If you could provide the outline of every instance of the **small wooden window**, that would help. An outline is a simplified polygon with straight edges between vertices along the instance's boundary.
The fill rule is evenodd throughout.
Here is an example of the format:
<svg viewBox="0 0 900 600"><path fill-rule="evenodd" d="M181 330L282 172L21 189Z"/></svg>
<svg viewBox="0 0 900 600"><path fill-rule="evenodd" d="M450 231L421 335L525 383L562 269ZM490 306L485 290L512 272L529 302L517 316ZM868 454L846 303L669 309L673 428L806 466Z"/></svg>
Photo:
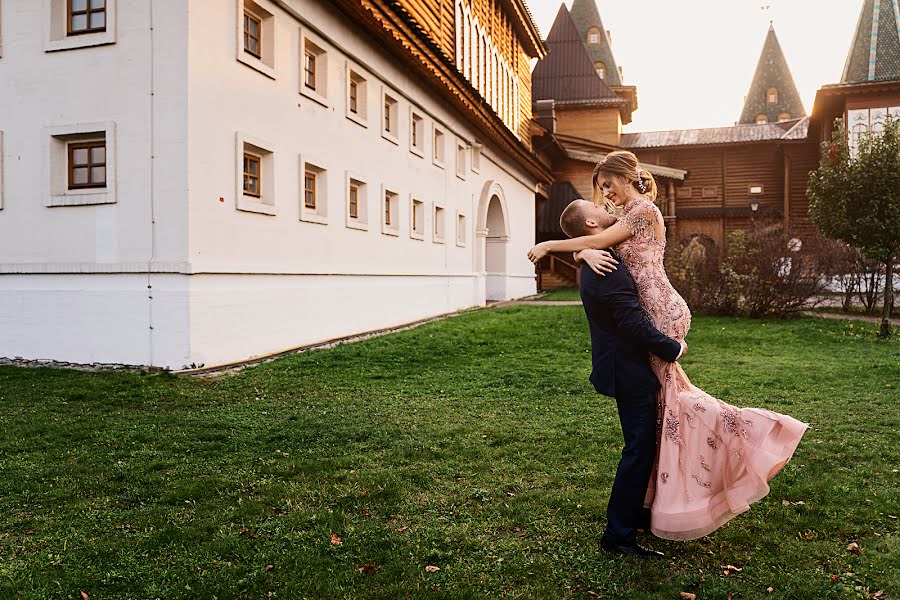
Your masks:
<svg viewBox="0 0 900 600"><path fill-rule="evenodd" d="M257 198L261 197L260 172L261 157L245 152L243 158L243 190L246 195L252 196Z"/></svg>
<svg viewBox="0 0 900 600"><path fill-rule="evenodd" d="M718 190L717 186L702 186L702 198L714 198L718 197Z"/></svg>
<svg viewBox="0 0 900 600"><path fill-rule="evenodd" d="M791 116L789 112L781 112L778 117L779 121L783 121L791 119Z"/></svg>
<svg viewBox="0 0 900 600"><path fill-rule="evenodd" d="M304 80L306 86L314 90L316 89L316 55L308 49L305 52L305 60L304 71L305 75Z"/></svg>
<svg viewBox="0 0 900 600"><path fill-rule="evenodd" d="M352 113L358 114L358 84L355 80L351 80L350 85L350 109Z"/></svg>
<svg viewBox="0 0 900 600"><path fill-rule="evenodd" d="M588 44L600 44L600 32L596 28L592 28L588 33Z"/></svg>
<svg viewBox="0 0 900 600"><path fill-rule="evenodd" d="M764 124L768 123L768 116L764 114L758 114L756 118L756 123L759 124Z"/></svg>
<svg viewBox="0 0 900 600"><path fill-rule="evenodd" d="M100 141L68 144L69 179L69 189L93 188L106 187L106 145L105 141Z"/></svg>
<svg viewBox="0 0 900 600"><path fill-rule="evenodd" d="M255 15L245 11L244 16L244 50L257 58L261 58L261 42L262 22L260 18Z"/></svg>
<svg viewBox="0 0 900 600"><path fill-rule="evenodd" d="M306 171L304 177L304 204L306 208L316 210L316 174L310 171Z"/></svg>
<svg viewBox="0 0 900 600"><path fill-rule="evenodd" d="M349 194L349 216L354 219L358 219L359 211L359 187L355 184L351 184Z"/></svg>
<svg viewBox="0 0 900 600"><path fill-rule="evenodd" d="M385 225L392 226L392 199L390 194L385 194Z"/></svg>
<svg viewBox="0 0 900 600"><path fill-rule="evenodd" d="M605 79L605 70L606 68L604 63L600 61L596 61L598 62L595 62L595 69L598 75L601 79Z"/></svg>
<svg viewBox="0 0 900 600"><path fill-rule="evenodd" d="M692 198L693 192L693 188L689 186L687 187L681 187L677 188L676 193L676 198L681 199L688 199Z"/></svg>
<svg viewBox="0 0 900 600"><path fill-rule="evenodd" d="M391 102L387 99L385 99L384 104L384 117L385 121L384 126L386 132L392 132L391 109Z"/></svg>
<svg viewBox="0 0 900 600"><path fill-rule="evenodd" d="M67 31L69 35L75 35L100 32L106 31L106 0L68 0L67 11Z"/></svg>
<svg viewBox="0 0 900 600"><path fill-rule="evenodd" d="M773 105L778 104L778 92L777 88L770 88L767 92L767 101L769 105Z"/></svg>

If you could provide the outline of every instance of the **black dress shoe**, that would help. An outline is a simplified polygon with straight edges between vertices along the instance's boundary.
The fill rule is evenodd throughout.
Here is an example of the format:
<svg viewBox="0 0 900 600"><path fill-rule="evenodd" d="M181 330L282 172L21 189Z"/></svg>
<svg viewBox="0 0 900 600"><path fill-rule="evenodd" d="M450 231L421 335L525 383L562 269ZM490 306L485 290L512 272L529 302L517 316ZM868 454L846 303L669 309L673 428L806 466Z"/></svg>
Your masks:
<svg viewBox="0 0 900 600"><path fill-rule="evenodd" d="M605 540L601 539L601 548L606 551L625 555L636 556L644 558L663 558L666 556L661 552L645 548L636 543L628 544L622 544L612 543Z"/></svg>

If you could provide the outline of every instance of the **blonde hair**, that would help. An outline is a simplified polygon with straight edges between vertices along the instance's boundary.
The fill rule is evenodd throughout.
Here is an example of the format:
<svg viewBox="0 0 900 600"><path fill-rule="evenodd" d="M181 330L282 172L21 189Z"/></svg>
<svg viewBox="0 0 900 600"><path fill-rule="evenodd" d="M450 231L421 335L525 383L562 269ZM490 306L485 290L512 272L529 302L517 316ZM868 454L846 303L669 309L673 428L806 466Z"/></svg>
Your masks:
<svg viewBox="0 0 900 600"><path fill-rule="evenodd" d="M601 185L598 180L601 174L614 175L624 178L640 194L646 196L652 201L656 201L658 193L657 185L653 176L649 171L640 168L637 157L629 151L615 151L609 153L604 160L597 163L592 173L592 198L595 205L599 206L604 199ZM643 191L640 189L643 183Z"/></svg>

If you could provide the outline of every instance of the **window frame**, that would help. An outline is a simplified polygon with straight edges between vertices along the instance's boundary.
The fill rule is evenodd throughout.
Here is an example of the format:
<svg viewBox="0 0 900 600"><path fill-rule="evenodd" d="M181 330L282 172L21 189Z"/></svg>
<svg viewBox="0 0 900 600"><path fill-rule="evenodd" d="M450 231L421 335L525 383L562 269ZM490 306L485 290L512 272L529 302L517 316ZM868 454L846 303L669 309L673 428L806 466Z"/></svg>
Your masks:
<svg viewBox="0 0 900 600"><path fill-rule="evenodd" d="M438 244L446 244L447 229L446 218L447 211L445 206L443 203L435 202L432 205L432 224L431 228L432 234L432 242ZM440 235L438 229L440 228L441 230Z"/></svg>
<svg viewBox="0 0 900 600"><path fill-rule="evenodd" d="M236 177L235 194L235 208L240 211L258 213L273 216L277 214L277 181L275 177L275 152L274 145L260 138L238 131L235 136L235 173ZM259 173L258 196L245 192L244 183L244 158L246 154L258 156L259 160Z"/></svg>
<svg viewBox="0 0 900 600"><path fill-rule="evenodd" d="M410 238L415 240L422 241L425 239L426 215L427 203L417 194L410 194L410 217L409 221L410 231ZM418 207L420 212L416 212Z"/></svg>
<svg viewBox="0 0 900 600"><path fill-rule="evenodd" d="M262 60L263 23L263 19L245 7L243 15L243 50L257 59ZM248 21L257 24L257 36L253 38L252 34L248 31ZM258 52L255 52L248 47L248 39L254 39L255 39Z"/></svg>
<svg viewBox="0 0 900 600"><path fill-rule="evenodd" d="M330 52L329 47L324 41L304 26L300 31L300 37L299 94L316 102L326 108L331 108L332 101L329 86L330 64L331 60L329 56ZM315 88L307 85L307 55L312 55L315 60L313 70ZM345 114L350 115L348 103L345 101ZM345 73L349 71L350 61L345 62ZM349 96L349 86L347 85L344 92L345 96ZM359 74L365 72L354 64L354 69L358 69Z"/></svg>
<svg viewBox="0 0 900 600"><path fill-rule="evenodd" d="M66 145L67 161L67 188L69 191L74 190L106 188L106 139L101 140L79 141L68 142ZM77 168L86 168L88 171L88 182L84 184L78 184L74 182L74 172L76 168L74 152L81 149L87 149L88 161L85 165L79 165ZM91 181L91 173L93 168L101 166L104 168L104 176L102 184L96 184ZM94 164L91 159L93 148L103 147L104 153L104 159L102 163Z"/></svg>
<svg viewBox="0 0 900 600"><path fill-rule="evenodd" d="M443 128L436 123L434 123L432 127L432 163L442 169L444 169L446 165L446 133ZM441 157L438 156L438 144L440 141Z"/></svg>
<svg viewBox="0 0 900 600"><path fill-rule="evenodd" d="M399 135L400 121L399 116L400 108L399 95L393 94L387 86L383 86L381 97L381 136L391 142L395 145L399 145ZM387 128L387 120L392 120L393 124L393 131Z"/></svg>
<svg viewBox="0 0 900 600"><path fill-rule="evenodd" d="M105 0L104 13L104 28L87 31L71 31L70 0L43 0L44 49L47 53L81 48L115 44L117 40L117 16L118 0ZM90 10L90 4L89 0L86 5Z"/></svg>
<svg viewBox="0 0 900 600"><path fill-rule="evenodd" d="M368 115L368 107L369 103L368 96L370 75L367 72L351 61L346 60L344 72L346 84L345 103L345 115L348 119L367 129L369 122ZM357 92L356 96L357 112L354 113L351 109L351 96L352 84L355 84ZM306 52L304 48L304 71L300 74L304 81L300 84L305 86L305 74Z"/></svg>
<svg viewBox="0 0 900 600"><path fill-rule="evenodd" d="M425 131L426 131L424 114L418 110L412 105L410 105L410 137L409 141L410 147L410 152L421 158L424 158L425 138ZM418 122L420 129L417 134L414 132ZM419 137L419 144L414 143L414 137Z"/></svg>
<svg viewBox="0 0 900 600"><path fill-rule="evenodd" d="M369 185L368 180L354 171L348 170L345 173L345 224L347 228L365 231L369 230L369 221L368 216L369 208L368 199ZM351 204L351 190L355 187L357 191L356 196L356 203L357 213L356 217L351 216L350 210Z"/></svg>
<svg viewBox="0 0 900 600"><path fill-rule="evenodd" d="M236 60L271 79L276 79L276 41L275 7L270 0L235 0L236 14ZM247 31L244 23L247 18L254 19L259 25L259 34L258 43L259 55L255 53L247 47Z"/></svg>
<svg viewBox="0 0 900 600"><path fill-rule="evenodd" d="M462 140L457 139L456 144L456 177L465 182L468 169L467 152L468 144Z"/></svg>
<svg viewBox="0 0 900 600"><path fill-rule="evenodd" d="M300 221L324 225L328 225L329 191L330 187L329 178L329 171L324 167L322 162L314 157L301 153L298 157L298 181L299 193L297 198L299 218ZM315 208L306 207L306 194L305 181L307 172L311 172L316 176L315 184L316 204Z"/></svg>
<svg viewBox="0 0 900 600"><path fill-rule="evenodd" d="M85 30L74 31L72 28L72 21L76 11L74 11L73 0L66 0L66 32L67 36L87 35L97 33L102 33L106 31L108 18L107 9L108 2L104 0L104 5L102 9L96 10L91 8L92 0L85 0L85 5L86 9L83 11L77 11L78 14L85 14L88 26ZM94 28L90 27L91 15L96 12L102 12L104 20L102 28Z"/></svg>
<svg viewBox="0 0 900 600"><path fill-rule="evenodd" d="M44 206L51 207L109 204L117 203L117 193L116 125L114 121L103 121L51 126L45 128L43 181L47 182L47 192L44 198ZM94 142L101 140L105 143L105 186L99 186L69 188L69 145L73 143Z"/></svg>
<svg viewBox="0 0 900 600"><path fill-rule="evenodd" d="M400 208L400 197L399 188L389 184L382 184L380 197L381 207L380 215L381 213L382 233L389 236L399 237L401 217ZM386 221L386 209L389 202L392 219L390 226Z"/></svg>
<svg viewBox="0 0 900 600"><path fill-rule="evenodd" d="M457 210L456 213L456 246L462 248L466 247L469 238L468 231L468 217L464 212ZM460 233L462 233L462 239L460 239Z"/></svg>

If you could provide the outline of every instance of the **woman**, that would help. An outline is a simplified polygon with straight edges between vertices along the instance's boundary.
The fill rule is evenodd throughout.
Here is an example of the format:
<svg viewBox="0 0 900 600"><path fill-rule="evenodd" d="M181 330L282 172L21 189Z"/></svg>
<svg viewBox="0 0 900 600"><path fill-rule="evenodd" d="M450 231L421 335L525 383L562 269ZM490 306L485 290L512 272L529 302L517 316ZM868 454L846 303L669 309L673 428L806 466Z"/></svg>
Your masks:
<svg viewBox="0 0 900 600"><path fill-rule="evenodd" d="M673 540L691 540L707 535L769 493L768 481L781 470L793 454L808 425L789 416L758 408L736 408L694 387L678 363L666 363L651 355L651 365L661 384L657 405L657 455L644 503L651 508L651 531L658 537ZM690 327L691 315L686 303L671 285L664 270L665 228L662 216L653 202L656 197L656 183L648 171L639 169L637 158L630 152L616 151L595 167L592 179L594 203L599 204L602 198L623 208L623 216L616 223L599 234L564 240L544 242L529 250L529 257L534 263L550 252L577 252L592 265L602 262L601 257L591 255L592 250L615 246L634 278L642 307L658 330L682 342Z"/></svg>

